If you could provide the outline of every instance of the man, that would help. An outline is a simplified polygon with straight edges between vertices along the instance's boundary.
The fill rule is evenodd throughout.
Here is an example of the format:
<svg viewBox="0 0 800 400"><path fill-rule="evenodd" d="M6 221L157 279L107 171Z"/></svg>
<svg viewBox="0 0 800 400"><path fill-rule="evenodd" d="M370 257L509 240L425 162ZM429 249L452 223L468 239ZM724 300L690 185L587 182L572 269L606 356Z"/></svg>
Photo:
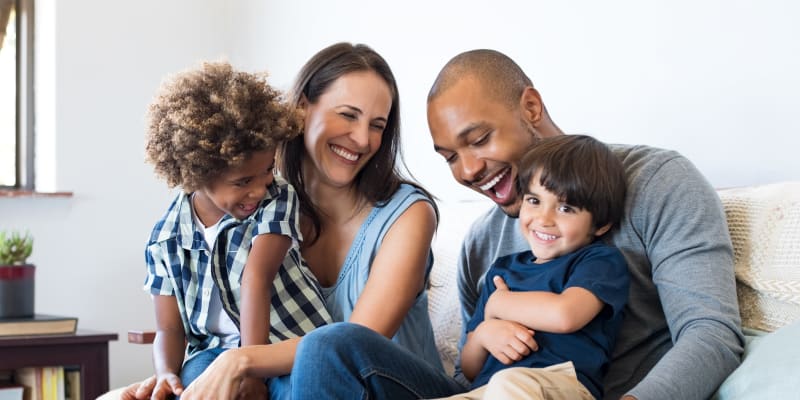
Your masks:
<svg viewBox="0 0 800 400"><path fill-rule="evenodd" d="M690 162L676 152L641 146L612 146L626 170L628 193L621 227L612 234L612 242L624 253L631 275L629 303L604 386L607 399L707 399L740 362L743 347L733 270L733 255L722 206L714 190ZM475 50L456 55L441 71L428 95L428 122L436 151L444 157L456 181L492 199L498 206L477 220L466 237L459 265L459 285L464 321L473 315L485 272L497 257L525 250L527 243L517 234L520 200L515 185L518 162L527 149L541 138L564 134L549 116L539 93L515 61L493 50ZM351 396L370 392L374 398L392 399L446 396L454 390L452 382L434 373L423 374L413 368L420 363L387 344L384 351L370 353L363 349L375 349L382 338L363 329L334 330L323 327L306 336L297 357L316 357L318 362L337 366L343 378L339 388ZM331 385L315 382L312 371L302 375L293 370L293 389L302 390L301 398L324 397Z"/></svg>

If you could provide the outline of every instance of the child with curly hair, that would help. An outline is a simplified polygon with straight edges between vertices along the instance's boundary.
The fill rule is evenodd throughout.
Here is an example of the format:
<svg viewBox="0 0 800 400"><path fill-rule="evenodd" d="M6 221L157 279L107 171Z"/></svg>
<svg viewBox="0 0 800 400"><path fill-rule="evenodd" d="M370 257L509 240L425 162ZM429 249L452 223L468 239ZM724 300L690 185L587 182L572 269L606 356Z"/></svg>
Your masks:
<svg viewBox="0 0 800 400"><path fill-rule="evenodd" d="M276 147L301 133L301 119L295 109L284 102L280 92L269 86L262 75L235 71L228 63L204 63L200 68L179 74L163 85L158 96L150 106L146 150L147 160L170 187L180 186L182 190L153 229L145 253L148 270L144 288L154 296L157 329L153 350L157 381L152 398L164 398L180 394L217 356L228 348L274 342L300 336L331 321L315 279L301 258L298 197L293 187L273 172ZM264 398L267 389L262 380L252 378L241 382L240 395Z"/></svg>

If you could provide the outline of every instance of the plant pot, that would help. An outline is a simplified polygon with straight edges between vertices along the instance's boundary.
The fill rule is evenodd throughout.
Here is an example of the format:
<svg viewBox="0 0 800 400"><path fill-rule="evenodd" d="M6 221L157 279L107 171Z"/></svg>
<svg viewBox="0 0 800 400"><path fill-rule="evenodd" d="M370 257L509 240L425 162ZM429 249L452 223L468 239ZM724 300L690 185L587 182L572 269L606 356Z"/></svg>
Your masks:
<svg viewBox="0 0 800 400"><path fill-rule="evenodd" d="M29 317L34 315L34 278L35 266L30 264L24 265L0 265L0 318Z"/></svg>

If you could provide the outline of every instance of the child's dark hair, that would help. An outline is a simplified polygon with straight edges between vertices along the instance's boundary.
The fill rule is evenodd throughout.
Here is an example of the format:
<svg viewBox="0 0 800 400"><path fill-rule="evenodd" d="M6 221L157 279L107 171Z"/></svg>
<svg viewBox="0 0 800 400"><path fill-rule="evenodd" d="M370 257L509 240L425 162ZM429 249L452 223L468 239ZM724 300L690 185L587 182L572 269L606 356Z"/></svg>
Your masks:
<svg viewBox="0 0 800 400"><path fill-rule="evenodd" d="M605 144L589 136L583 135L562 135L543 139L522 157L519 167L518 181L519 193L526 193L531 180L541 171L539 184L568 204L585 210L591 213L594 228L599 228L609 223L613 226L618 225L624 211L624 201L626 190L626 177L620 160Z"/></svg>
<svg viewBox="0 0 800 400"><path fill-rule="evenodd" d="M228 62L204 63L200 68L180 73L162 85L156 98L149 107L146 148L146 160L153 164L156 174L164 178L170 187L181 185L185 192L195 191L208 184L225 171L242 163L253 153L276 148L278 144L296 137L302 130L302 119L295 107L284 101L282 93L267 84L264 73L257 74L235 71Z"/></svg>

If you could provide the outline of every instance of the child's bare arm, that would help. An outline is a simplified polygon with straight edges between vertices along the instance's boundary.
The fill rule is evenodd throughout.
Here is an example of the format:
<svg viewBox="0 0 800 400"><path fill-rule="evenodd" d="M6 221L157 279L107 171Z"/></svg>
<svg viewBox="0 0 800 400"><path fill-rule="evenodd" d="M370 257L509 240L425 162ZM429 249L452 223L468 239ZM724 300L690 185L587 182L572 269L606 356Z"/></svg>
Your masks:
<svg viewBox="0 0 800 400"><path fill-rule="evenodd" d="M510 291L501 278L497 275L493 281L497 287L488 300L485 311L486 319L494 318L518 322L534 330L556 333L570 333L578 330L587 324L602 310L604 303L588 290L580 287L570 287L559 294L541 291L522 291L518 292Z"/></svg>
<svg viewBox="0 0 800 400"><path fill-rule="evenodd" d="M241 310L240 329L242 346L268 343L270 303L272 283L293 241L288 236L277 234L263 234L255 237L242 276L241 289Z"/></svg>
<svg viewBox="0 0 800 400"><path fill-rule="evenodd" d="M461 354L461 368L464 376L471 380L475 378L482 368L489 354L491 354L502 363L507 365L519 360L538 349L538 345L533 338L534 332L521 324L515 322L496 319L489 319L483 321L475 330L469 333Z"/></svg>
<svg viewBox="0 0 800 400"><path fill-rule="evenodd" d="M178 396L184 389L179 377L184 354L185 340L185 333L175 296L155 295L153 298L155 307L157 329L153 345L153 357L157 380L152 393L152 399L164 399L173 394Z"/></svg>

